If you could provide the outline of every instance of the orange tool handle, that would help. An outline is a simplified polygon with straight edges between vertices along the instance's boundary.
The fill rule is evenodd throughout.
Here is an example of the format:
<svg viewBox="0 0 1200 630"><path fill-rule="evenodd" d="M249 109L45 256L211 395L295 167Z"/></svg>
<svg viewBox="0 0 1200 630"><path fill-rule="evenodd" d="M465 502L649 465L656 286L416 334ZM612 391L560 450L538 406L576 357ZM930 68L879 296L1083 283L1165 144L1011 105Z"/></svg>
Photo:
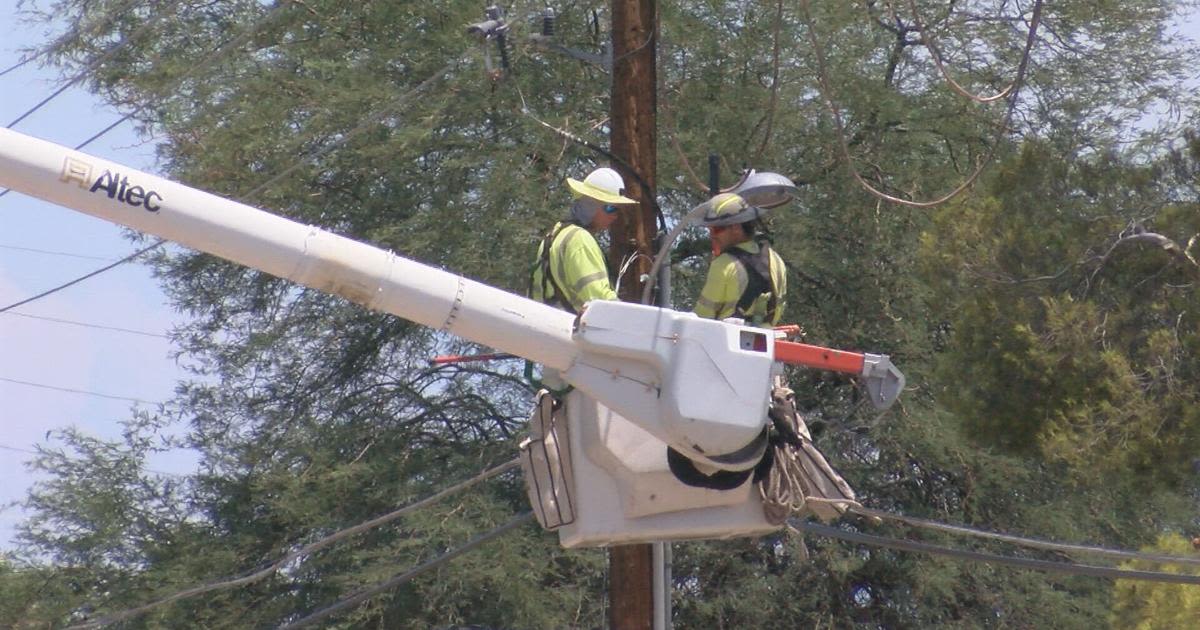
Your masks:
<svg viewBox="0 0 1200 630"><path fill-rule="evenodd" d="M429 361L433 365L440 365L480 361L501 360L515 358L515 355L507 353L486 353L488 354L465 355L443 355L434 357Z"/></svg>
<svg viewBox="0 0 1200 630"><path fill-rule="evenodd" d="M774 357L776 361L794 365L798 365L858 375L862 374L865 359L863 354L838 350L802 343L776 340L774 347Z"/></svg>
<svg viewBox="0 0 1200 630"><path fill-rule="evenodd" d="M774 329L777 333L783 333L786 337L791 337L799 335L801 331L801 327L797 324L786 324L784 325L775 326Z"/></svg>

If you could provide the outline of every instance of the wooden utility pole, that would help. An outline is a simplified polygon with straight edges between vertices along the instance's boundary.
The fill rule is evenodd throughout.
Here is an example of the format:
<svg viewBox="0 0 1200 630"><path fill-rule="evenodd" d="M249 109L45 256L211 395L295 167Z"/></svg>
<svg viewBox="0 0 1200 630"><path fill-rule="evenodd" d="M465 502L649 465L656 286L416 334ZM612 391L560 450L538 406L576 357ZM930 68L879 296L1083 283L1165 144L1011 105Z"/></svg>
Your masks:
<svg viewBox="0 0 1200 630"><path fill-rule="evenodd" d="M610 269L619 270L622 260L634 253L642 254L621 279L620 300L639 302L643 285L641 278L649 270L654 253L652 243L656 233L655 198L656 164L656 61L657 37L656 0L611 0L612 24L611 152L626 164L613 164L626 181L627 195L642 202L634 210L624 212L611 229L612 245L609 252ZM652 630L654 617L652 545L647 544L613 546L609 552L609 625L612 630Z"/></svg>

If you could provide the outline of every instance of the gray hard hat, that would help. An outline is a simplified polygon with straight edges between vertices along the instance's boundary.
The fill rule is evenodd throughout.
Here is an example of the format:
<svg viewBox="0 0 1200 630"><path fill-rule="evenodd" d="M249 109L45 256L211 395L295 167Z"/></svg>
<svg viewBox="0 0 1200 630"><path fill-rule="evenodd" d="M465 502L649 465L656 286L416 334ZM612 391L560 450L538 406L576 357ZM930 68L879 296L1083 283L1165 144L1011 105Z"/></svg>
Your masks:
<svg viewBox="0 0 1200 630"><path fill-rule="evenodd" d="M734 225L756 220L767 211L759 207L750 205L746 200L736 193L725 192L717 195L701 205L703 212L700 218L701 226L712 227Z"/></svg>

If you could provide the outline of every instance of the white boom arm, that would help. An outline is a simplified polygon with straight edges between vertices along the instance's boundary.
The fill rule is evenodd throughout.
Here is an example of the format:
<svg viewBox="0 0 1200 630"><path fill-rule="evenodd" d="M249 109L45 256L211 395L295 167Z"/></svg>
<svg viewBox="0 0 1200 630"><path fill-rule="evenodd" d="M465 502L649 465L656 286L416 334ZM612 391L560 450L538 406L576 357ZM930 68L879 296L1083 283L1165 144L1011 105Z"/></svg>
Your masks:
<svg viewBox="0 0 1200 630"><path fill-rule="evenodd" d="M332 233L277 216L252 207L8 130L0 130L0 185L280 277L394 315L563 370L572 365L577 347L571 338L572 316L562 311Z"/></svg>
<svg viewBox="0 0 1200 630"><path fill-rule="evenodd" d="M765 446L766 409L774 364L775 340L769 331L702 319L690 313L617 302L594 303L577 324L568 313L310 226L306 226L233 201L13 131L0 129L0 185L8 188L123 225L440 330L561 370L565 380L689 457L721 469L744 470L757 464Z"/></svg>

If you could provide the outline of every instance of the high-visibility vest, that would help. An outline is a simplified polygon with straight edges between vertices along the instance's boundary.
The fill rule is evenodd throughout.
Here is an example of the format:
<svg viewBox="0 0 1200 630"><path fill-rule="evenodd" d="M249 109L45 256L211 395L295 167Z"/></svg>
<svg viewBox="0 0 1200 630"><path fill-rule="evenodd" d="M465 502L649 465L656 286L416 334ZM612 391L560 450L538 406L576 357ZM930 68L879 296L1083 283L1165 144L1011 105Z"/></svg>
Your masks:
<svg viewBox="0 0 1200 630"><path fill-rule="evenodd" d="M786 267L783 261L767 242L749 240L735 245L716 258L710 266L705 284L693 312L702 317L716 319L738 317L753 325L773 326L781 320L785 306L786 284Z"/></svg>
<svg viewBox="0 0 1200 630"><path fill-rule="evenodd" d="M537 259L531 270L529 298L578 314L586 302L593 300L613 300L618 299L611 285L604 257L594 236L587 230L577 224L563 221L556 224L553 230L542 239L538 249Z"/></svg>

